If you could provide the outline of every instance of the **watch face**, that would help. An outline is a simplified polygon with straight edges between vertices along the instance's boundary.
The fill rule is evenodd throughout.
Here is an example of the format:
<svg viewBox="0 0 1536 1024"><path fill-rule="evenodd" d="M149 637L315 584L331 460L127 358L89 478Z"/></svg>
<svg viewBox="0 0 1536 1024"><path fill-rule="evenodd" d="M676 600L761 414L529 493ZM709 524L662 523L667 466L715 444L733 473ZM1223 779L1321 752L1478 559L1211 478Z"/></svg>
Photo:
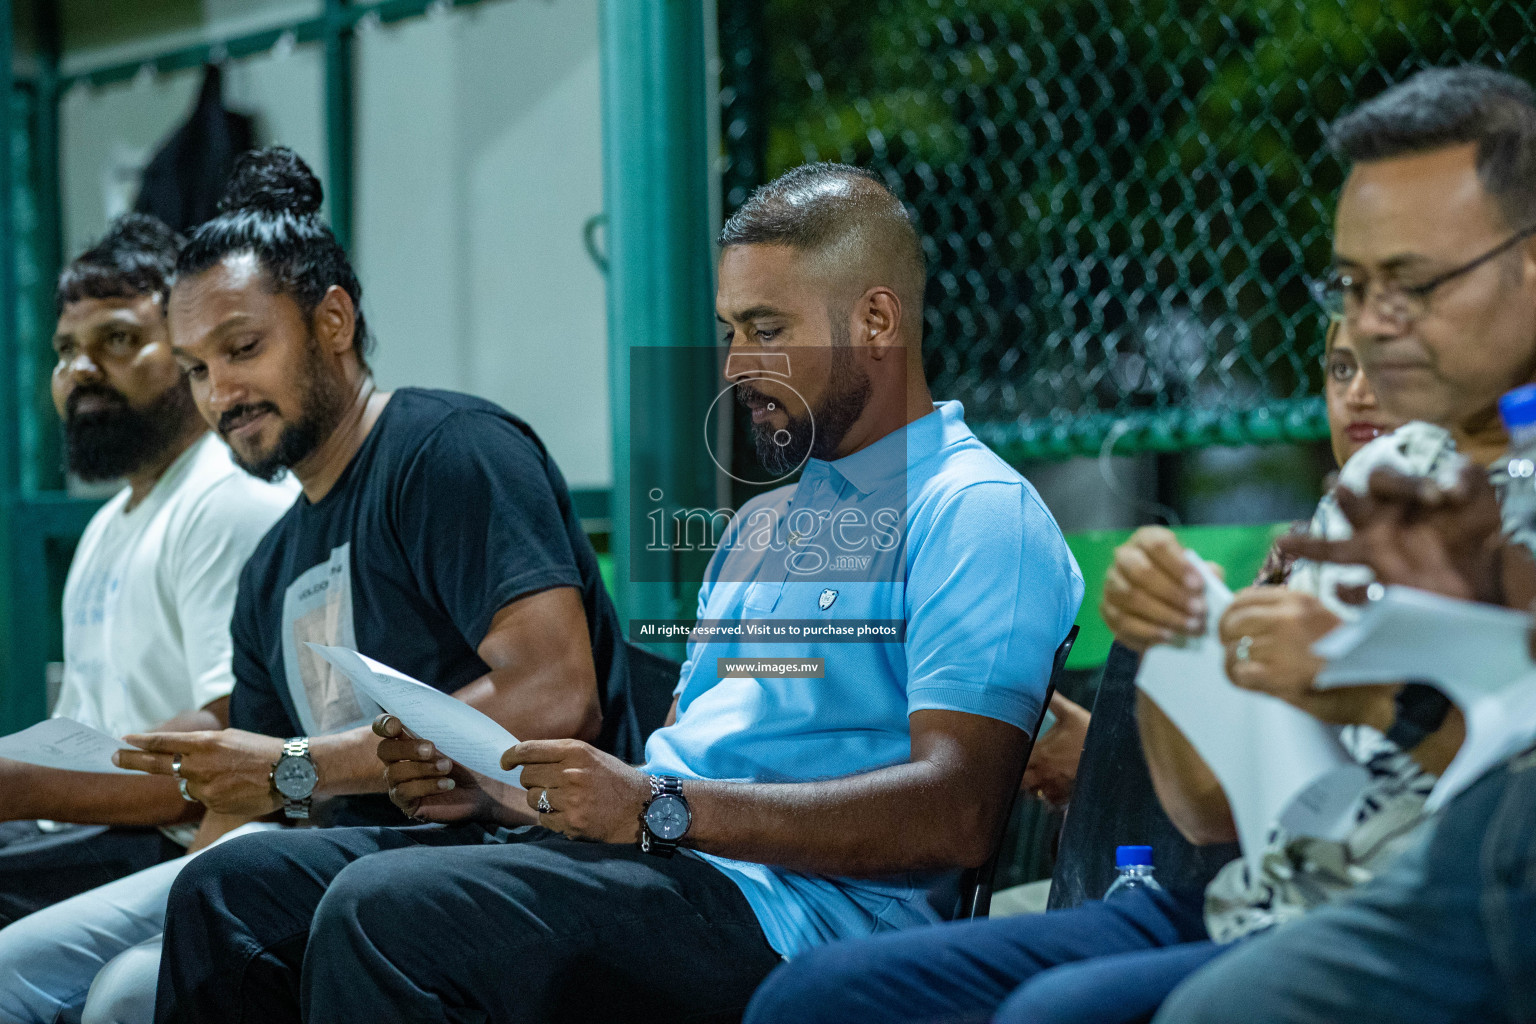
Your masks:
<svg viewBox="0 0 1536 1024"><path fill-rule="evenodd" d="M278 793L290 800L302 800L310 797L314 792L318 779L316 771L309 758L287 755L278 761L273 773L273 783Z"/></svg>
<svg viewBox="0 0 1536 1024"><path fill-rule="evenodd" d="M660 795L652 801L645 814L646 825L654 836L667 841L674 841L681 838L686 832L690 823L690 814L683 800L679 797L671 795Z"/></svg>

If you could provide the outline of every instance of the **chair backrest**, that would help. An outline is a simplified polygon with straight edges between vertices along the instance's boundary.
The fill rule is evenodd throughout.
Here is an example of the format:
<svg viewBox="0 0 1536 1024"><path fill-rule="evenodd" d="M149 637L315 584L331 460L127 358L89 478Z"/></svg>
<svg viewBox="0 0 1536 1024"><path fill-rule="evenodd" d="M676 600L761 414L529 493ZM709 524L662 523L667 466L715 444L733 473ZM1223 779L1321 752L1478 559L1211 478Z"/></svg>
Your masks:
<svg viewBox="0 0 1536 1024"><path fill-rule="evenodd" d="M1051 673L1038 717L1030 735L1018 778L1014 779L1007 813L1003 817L989 857L980 867L966 870L960 879L959 899L951 919L960 920L988 917L997 864L1008 821L1022 781L1023 771L1027 765L1051 700L1079 632L1078 626L1073 625L1055 653Z"/></svg>
<svg viewBox="0 0 1536 1024"><path fill-rule="evenodd" d="M645 741L654 731L662 726L673 702L673 692L680 677L681 663L654 653L625 639L626 655L628 660L630 697L635 713L638 729L638 747L633 756L636 760L641 756Z"/></svg>
<svg viewBox="0 0 1536 1024"><path fill-rule="evenodd" d="M1048 903L1049 909L1075 907L1085 901L1100 898L1115 878L1114 853L1117 845L1149 845L1154 848L1156 874L1161 886L1172 891L1194 892L1202 889L1222 866L1238 855L1236 844L1196 846L1186 840L1164 813L1154 791L1141 747L1135 712L1136 702L1135 678L1140 658L1133 652L1117 644L1111 648L1095 701L1078 769L1073 797L1061 835Z"/></svg>

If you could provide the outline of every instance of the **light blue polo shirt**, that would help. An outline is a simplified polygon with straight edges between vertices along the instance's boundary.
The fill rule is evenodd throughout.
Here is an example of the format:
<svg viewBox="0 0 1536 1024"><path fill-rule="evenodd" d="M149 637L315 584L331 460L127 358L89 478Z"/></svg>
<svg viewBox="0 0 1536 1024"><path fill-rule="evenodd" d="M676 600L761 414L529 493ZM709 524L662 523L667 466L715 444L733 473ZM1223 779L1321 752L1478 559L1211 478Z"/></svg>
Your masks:
<svg viewBox="0 0 1536 1024"><path fill-rule="evenodd" d="M762 643L740 638L691 643L679 683L677 723L653 733L646 747L646 772L725 781L803 782L846 776L909 761L911 712L936 708L987 716L1029 730L1035 726L1056 649L1076 617L1083 593L1082 577L1053 518L1031 485L979 441L965 424L960 402L948 403L845 459L808 462L798 483L766 494L742 507L710 563L699 597L699 620L905 621L905 643L830 642ZM943 876L930 873L871 879L831 878L699 853L741 887L773 948L787 957L824 942L935 921L925 895ZM825 678L719 678L717 658L825 658ZM891 529L892 509L903 522Z"/></svg>

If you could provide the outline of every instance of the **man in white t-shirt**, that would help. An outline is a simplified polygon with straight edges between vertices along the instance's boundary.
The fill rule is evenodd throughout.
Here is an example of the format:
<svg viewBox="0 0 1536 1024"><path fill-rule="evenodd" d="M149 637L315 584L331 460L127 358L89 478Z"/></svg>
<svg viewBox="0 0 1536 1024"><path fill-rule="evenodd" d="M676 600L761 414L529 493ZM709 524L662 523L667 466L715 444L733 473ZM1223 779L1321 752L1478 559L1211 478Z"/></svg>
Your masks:
<svg viewBox="0 0 1536 1024"><path fill-rule="evenodd" d="M118 736L147 730L223 728L233 682L229 626L240 570L263 534L294 501L296 485L263 483L237 468L223 442L207 431L171 351L162 305L181 239L153 218L131 215L115 223L104 239L65 269L59 281L52 394L64 426L67 467L82 480L124 479L127 485L91 519L71 565L64 596L64 680L55 712ZM183 799L175 779L147 776L88 775L0 760L0 924L183 853L202 808Z"/></svg>

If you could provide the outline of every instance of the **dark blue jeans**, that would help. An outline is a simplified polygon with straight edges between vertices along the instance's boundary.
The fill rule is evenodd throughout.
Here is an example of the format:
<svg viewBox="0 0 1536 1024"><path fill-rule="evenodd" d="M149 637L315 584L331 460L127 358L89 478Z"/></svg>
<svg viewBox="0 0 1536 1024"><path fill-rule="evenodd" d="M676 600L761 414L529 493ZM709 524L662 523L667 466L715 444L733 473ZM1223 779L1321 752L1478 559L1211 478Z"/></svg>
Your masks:
<svg viewBox="0 0 1536 1024"><path fill-rule="evenodd" d="M1344 900L1321 908L1275 932L1257 937L1193 977L1170 997L1157 1019L1158 1024L1219 1024L1240 1020L1247 1024L1349 1022L1353 1024L1498 1024L1536 1021L1536 754L1527 754L1490 773L1447 805L1426 827L1420 844L1407 850L1389 869Z"/></svg>
<svg viewBox="0 0 1536 1024"><path fill-rule="evenodd" d="M510 842L494 842L477 826L292 829L233 839L198 856L179 874L169 899L155 1020L221 1024L307 1020L321 1024L401 1024L675 1022L736 1021L757 983L779 962L743 894L727 876L696 856L655 857L630 846L575 842L543 829L519 830Z"/></svg>
<svg viewBox="0 0 1536 1024"><path fill-rule="evenodd" d="M1162 1000L1180 981L1228 948L1217 946L1206 937L1199 899L1137 889L1108 903L1096 902L1044 914L934 926L832 945L804 954L777 970L759 990L748 1009L746 1024L843 1024L860 1021L887 1024L964 1024L993 1021L1003 1024L1119 1024L1149 1020Z"/></svg>

